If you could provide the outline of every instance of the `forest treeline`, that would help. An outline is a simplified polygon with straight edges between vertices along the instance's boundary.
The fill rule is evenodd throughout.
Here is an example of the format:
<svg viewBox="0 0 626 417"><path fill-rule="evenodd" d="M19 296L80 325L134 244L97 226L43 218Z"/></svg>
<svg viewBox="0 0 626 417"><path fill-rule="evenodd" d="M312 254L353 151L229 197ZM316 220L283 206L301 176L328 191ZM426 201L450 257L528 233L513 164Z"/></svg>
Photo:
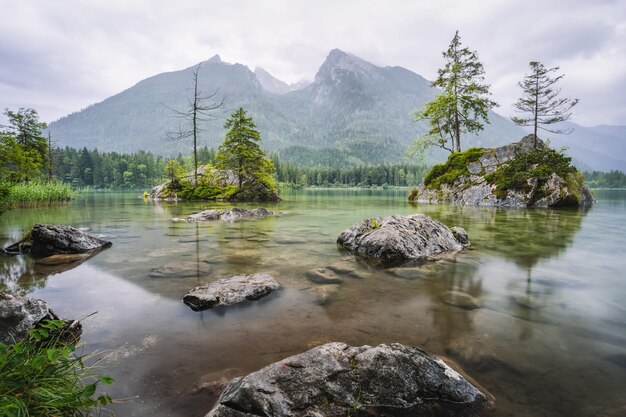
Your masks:
<svg viewBox="0 0 626 417"><path fill-rule="evenodd" d="M164 171L168 158L143 151L125 154L114 152L101 152L84 148L79 150L66 147L52 149L52 171L54 178L70 184L75 187L90 187L96 189L126 189L149 188L164 181ZM413 186L419 184L428 170L427 166L408 164L389 164L373 166L352 166L340 168L318 167L303 167L291 162L282 161L276 156L272 156L272 161L276 169L276 180L280 183L301 187L312 186L328 187L333 186ZM212 148L198 148L198 162L202 164L215 163L216 153ZM191 158L179 155L175 158L187 173L193 171L193 162Z"/></svg>

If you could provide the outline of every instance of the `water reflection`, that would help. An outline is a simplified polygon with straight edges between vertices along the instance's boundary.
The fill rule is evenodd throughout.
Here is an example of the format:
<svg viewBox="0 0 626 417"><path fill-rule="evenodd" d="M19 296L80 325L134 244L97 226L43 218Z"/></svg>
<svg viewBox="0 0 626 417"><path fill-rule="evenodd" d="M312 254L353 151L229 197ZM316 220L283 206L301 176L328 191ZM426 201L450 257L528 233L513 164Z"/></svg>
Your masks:
<svg viewBox="0 0 626 417"><path fill-rule="evenodd" d="M328 341L343 341L356 345L398 342L416 345L453 358L497 397L498 415L525 416L593 415L620 403L624 378L623 358L626 353L626 328L624 310L626 258L621 255L626 226L623 222L626 194L622 193L620 203L595 206L589 213L563 210L506 210L428 205L409 206L403 192L375 190L360 191L320 190L289 194L277 209L289 213L284 216L236 223L175 223L170 220L209 207L194 203L156 204L125 196L90 196L84 206L69 207L57 218L110 236L114 246L76 268L47 279L37 274L27 258L10 258L0 272L12 291L28 292L51 301L61 315L76 317L98 310L104 313L85 329L86 342L102 349L126 347L112 366L117 397L141 396L134 403L115 405L119 415L204 415L211 405L197 394L205 382L253 371L267 364ZM423 212L448 224L465 227L473 244L469 250L447 259L410 268L376 269L336 250L335 239L340 232L362 218ZM191 288L231 274L269 271L285 288L277 294L239 307L201 314L190 311L179 299ZM315 292L320 286L307 278L307 271L321 267L342 278L331 298L321 304ZM12 239L31 226L32 215L24 212L26 221L14 213L11 222L0 217L0 234ZM451 290L473 297L479 305L471 310L441 300ZM46 221L56 221L55 214L47 213Z"/></svg>

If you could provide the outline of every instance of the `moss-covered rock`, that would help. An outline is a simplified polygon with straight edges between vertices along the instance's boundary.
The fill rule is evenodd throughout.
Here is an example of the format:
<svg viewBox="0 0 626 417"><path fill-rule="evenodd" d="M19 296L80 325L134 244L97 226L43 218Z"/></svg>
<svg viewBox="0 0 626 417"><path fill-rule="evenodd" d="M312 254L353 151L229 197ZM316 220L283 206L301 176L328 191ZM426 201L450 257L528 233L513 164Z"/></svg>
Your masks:
<svg viewBox="0 0 626 417"><path fill-rule="evenodd" d="M579 207L592 205L595 200L584 184L583 176L571 163L571 159L545 145L541 140L537 140L537 148L533 144L533 135L528 135L518 142L498 148L486 149L474 148L464 152L453 153L445 164L435 165L425 178L424 183L412 191L409 196L410 202L448 203L470 205L514 207Z"/></svg>
<svg viewBox="0 0 626 417"><path fill-rule="evenodd" d="M183 178L173 181L169 181L154 187L150 194L150 199L164 201L189 200L214 200L237 201L281 201L274 187L260 182L252 184L244 183L243 189L238 189L238 181L235 175L229 171L219 170L209 165L198 167L198 185L194 186L192 182L193 178L193 172Z"/></svg>

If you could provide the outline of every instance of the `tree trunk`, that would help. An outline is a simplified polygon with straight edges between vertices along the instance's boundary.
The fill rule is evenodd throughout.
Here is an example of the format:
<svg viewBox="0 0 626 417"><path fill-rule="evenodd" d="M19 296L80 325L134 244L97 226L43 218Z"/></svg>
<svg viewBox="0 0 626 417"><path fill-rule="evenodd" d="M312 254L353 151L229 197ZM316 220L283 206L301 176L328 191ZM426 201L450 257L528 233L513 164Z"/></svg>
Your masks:
<svg viewBox="0 0 626 417"><path fill-rule="evenodd" d="M536 74L535 96L534 124L534 128L533 145L533 149L537 149L537 143L538 115L538 110L539 88L539 75L537 71Z"/></svg>
<svg viewBox="0 0 626 417"><path fill-rule="evenodd" d="M198 89L197 72L194 72L194 92L193 115L193 144L194 166L194 187L197 188L198 184L197 172L198 168L197 155L197 122L198 100Z"/></svg>

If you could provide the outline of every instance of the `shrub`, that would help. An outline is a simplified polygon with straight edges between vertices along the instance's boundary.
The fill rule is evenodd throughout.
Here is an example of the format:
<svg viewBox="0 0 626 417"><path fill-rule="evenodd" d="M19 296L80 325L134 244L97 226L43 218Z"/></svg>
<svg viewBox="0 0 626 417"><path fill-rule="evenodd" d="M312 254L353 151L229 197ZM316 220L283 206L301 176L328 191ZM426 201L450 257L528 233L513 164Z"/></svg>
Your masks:
<svg viewBox="0 0 626 417"><path fill-rule="evenodd" d="M66 323L60 320L50 320L31 330L28 337L11 345L0 343L0 416L47 417L53 416L74 417L92 416L92 412L111 402L111 398L105 394L96 397L95 393L98 383L109 384L114 381L108 376L96 376L89 367L85 365L85 356L75 353L74 339L64 330Z"/></svg>

